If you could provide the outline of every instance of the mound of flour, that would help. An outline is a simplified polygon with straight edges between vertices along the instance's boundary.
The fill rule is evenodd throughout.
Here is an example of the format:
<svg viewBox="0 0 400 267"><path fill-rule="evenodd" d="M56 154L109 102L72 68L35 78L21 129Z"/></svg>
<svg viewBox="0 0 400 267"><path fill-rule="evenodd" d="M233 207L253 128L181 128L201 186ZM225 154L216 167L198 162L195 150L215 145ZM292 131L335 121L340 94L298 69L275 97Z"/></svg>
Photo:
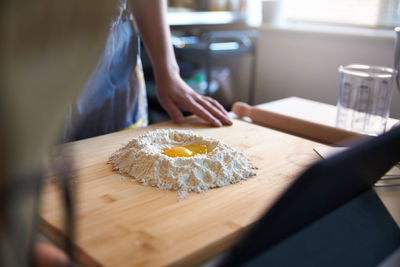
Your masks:
<svg viewBox="0 0 400 267"><path fill-rule="evenodd" d="M108 161L119 173L131 176L133 181L141 182L144 185L149 185L154 186L160 189L173 189L181 192L203 192L210 188L225 186L232 183L236 183L255 175L254 168L248 159L243 153L232 147L216 139L196 134L192 131L188 130L161 130L150 131L132 140L122 148L112 154ZM170 157L161 153L163 149L179 146L192 145L207 145L209 153L207 155L201 154L190 157Z"/></svg>

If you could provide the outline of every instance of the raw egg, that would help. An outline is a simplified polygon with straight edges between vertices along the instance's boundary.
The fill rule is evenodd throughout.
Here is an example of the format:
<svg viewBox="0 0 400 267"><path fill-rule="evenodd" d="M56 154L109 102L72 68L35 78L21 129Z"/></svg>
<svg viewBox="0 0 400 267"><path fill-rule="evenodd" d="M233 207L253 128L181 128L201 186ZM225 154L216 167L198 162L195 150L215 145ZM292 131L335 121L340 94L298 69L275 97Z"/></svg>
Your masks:
<svg viewBox="0 0 400 267"><path fill-rule="evenodd" d="M166 155L170 157L192 157L199 154L207 155L208 153L208 149L206 145L187 145L185 146L180 146L168 148L163 149L162 154Z"/></svg>

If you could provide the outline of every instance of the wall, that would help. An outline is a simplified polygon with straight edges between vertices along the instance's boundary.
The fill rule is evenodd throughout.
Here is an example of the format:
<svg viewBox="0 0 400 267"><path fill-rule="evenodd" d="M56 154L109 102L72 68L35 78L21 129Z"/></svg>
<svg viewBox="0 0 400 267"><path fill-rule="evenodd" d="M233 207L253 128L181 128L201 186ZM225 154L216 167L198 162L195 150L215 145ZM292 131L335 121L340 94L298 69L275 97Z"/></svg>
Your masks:
<svg viewBox="0 0 400 267"><path fill-rule="evenodd" d="M337 71L339 66L354 63L393 67L395 33L391 30L381 31L366 29L352 29L348 30L337 28L327 28L323 30L319 28L300 28L276 27L263 25L260 29L260 33L256 81L255 104L271 101L291 96L296 96L335 105L337 100L341 75ZM391 107L391 116L400 120L400 94L398 90L394 89Z"/></svg>

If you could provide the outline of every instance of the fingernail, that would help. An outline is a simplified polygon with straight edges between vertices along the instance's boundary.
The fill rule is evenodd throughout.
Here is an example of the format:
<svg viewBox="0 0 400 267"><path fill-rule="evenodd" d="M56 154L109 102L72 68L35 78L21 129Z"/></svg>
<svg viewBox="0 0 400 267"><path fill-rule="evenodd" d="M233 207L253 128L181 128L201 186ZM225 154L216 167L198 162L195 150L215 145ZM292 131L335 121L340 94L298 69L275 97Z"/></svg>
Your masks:
<svg viewBox="0 0 400 267"><path fill-rule="evenodd" d="M213 125L217 127L222 127L222 123L220 121L216 120L217 121L214 121Z"/></svg>
<svg viewBox="0 0 400 267"><path fill-rule="evenodd" d="M225 120L225 124L230 125L234 124L233 123L233 122L230 118L226 118Z"/></svg>
<svg viewBox="0 0 400 267"><path fill-rule="evenodd" d="M181 124L182 123L184 119L182 117L178 117L177 119L176 117L174 121L179 124Z"/></svg>

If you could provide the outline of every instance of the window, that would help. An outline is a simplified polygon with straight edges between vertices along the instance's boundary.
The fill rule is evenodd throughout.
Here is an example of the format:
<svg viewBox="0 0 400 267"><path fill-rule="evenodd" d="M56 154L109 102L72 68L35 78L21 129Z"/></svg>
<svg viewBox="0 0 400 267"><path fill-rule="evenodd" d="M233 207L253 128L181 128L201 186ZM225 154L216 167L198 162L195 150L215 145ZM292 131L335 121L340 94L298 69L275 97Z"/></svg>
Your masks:
<svg viewBox="0 0 400 267"><path fill-rule="evenodd" d="M400 8L399 6L400 0L283 0L283 16L287 21L296 22L305 22L322 23L337 24L352 25L374 27L389 27L400 26Z"/></svg>

